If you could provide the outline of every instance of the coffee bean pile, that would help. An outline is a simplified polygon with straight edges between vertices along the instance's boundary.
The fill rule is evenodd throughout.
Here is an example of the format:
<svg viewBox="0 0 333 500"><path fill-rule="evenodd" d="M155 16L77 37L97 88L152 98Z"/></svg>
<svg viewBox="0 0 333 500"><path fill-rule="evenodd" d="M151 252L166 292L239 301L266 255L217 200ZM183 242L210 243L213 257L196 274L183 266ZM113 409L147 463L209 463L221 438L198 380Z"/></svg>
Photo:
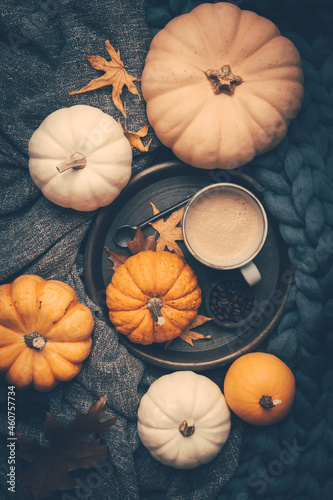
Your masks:
<svg viewBox="0 0 333 500"><path fill-rule="evenodd" d="M255 296L250 286L236 279L230 279L217 284L212 290L209 299L209 306L215 318L222 322L237 323L247 318L253 308Z"/></svg>

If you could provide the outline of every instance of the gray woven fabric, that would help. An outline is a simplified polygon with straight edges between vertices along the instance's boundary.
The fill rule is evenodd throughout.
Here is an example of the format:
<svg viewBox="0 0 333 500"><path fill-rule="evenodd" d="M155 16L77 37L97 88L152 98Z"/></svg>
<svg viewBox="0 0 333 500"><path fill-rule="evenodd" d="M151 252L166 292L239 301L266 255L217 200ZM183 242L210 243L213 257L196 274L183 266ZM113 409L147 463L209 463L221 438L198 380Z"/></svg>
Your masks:
<svg viewBox="0 0 333 500"><path fill-rule="evenodd" d="M46 409L69 426L73 422L76 408L84 412L104 394L109 395L105 417L118 416L118 422L104 438L109 450L109 459L98 469L77 471L72 474L79 478L79 489L57 493L53 498L64 500L78 498L121 500L150 499L214 499L236 470L241 442L241 426L237 420L233 421L232 434L221 454L210 464L193 471L176 471L155 461L139 442L136 426L137 408L141 397L154 379L144 364L129 354L119 342L117 333L107 326L98 307L89 300L84 286L82 260L84 238L96 215L62 208L48 201L30 179L28 168L28 142L33 132L47 115L59 108L80 104L94 105L118 119L122 116L112 103L110 88L70 97L69 92L80 88L99 75L85 59L83 54L97 54L108 58L104 45L106 38L119 50L129 74L140 77L151 37L145 23L143 1L119 0L52 0L48 1L1 0L0 110L1 118L0 153L0 284L11 282L19 274L35 273L45 278L63 280L74 288L80 300L91 309L95 320L92 351L81 372L72 382L61 384L48 394L30 390L16 393L16 425L19 432L46 445L43 431ZM16 498L25 500L32 497L17 480L15 494L7 490L8 455L6 447L7 427L7 383L0 377L1 484L0 497L6 499ZM125 90L122 96L127 105L127 126L129 130L139 130L147 121L144 102ZM158 142L150 132L153 142L148 154L134 151L133 174L146 167L155 159ZM26 463L18 459L16 469L24 468Z"/></svg>

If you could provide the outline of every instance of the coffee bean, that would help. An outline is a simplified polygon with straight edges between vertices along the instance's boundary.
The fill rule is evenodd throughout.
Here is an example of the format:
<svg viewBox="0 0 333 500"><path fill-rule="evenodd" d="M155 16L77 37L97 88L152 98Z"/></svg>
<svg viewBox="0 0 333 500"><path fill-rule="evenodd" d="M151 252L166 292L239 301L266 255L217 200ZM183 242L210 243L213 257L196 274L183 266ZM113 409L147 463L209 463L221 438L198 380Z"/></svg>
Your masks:
<svg viewBox="0 0 333 500"><path fill-rule="evenodd" d="M228 279L230 280L225 280L214 287L209 298L209 305L212 313L221 322L226 321L236 323L246 318L250 313L253 307L255 295L252 289L246 283L236 279Z"/></svg>

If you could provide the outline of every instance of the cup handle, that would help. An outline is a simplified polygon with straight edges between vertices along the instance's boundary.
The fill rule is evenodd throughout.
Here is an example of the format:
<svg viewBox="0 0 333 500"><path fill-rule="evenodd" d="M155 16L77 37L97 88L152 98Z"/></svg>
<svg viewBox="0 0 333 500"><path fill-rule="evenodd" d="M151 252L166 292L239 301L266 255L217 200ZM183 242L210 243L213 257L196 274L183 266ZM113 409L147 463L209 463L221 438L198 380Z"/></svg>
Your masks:
<svg viewBox="0 0 333 500"><path fill-rule="evenodd" d="M255 264L251 261L251 262L247 264L240 268L240 270L243 276L249 285L252 286L259 282L261 279L261 275L258 269Z"/></svg>

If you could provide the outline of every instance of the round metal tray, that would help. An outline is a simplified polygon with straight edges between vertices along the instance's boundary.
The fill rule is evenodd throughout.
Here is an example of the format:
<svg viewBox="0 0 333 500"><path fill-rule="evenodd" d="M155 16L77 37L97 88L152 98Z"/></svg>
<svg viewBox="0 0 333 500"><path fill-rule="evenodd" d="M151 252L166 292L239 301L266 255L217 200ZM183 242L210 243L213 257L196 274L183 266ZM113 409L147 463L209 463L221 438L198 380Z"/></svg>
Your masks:
<svg viewBox="0 0 333 500"><path fill-rule="evenodd" d="M268 234L264 247L254 261L262 274L262 280L253 287L256 303L256 314L251 316L248 321L236 328L230 329L210 321L195 329L199 332L212 337L209 339L193 341L193 347L185 342L181 338L177 338L166 348L164 344L154 344L147 346L132 343L124 335L119 334L120 340L131 354L155 366L169 370L189 370L198 371L212 369L230 363L239 356L256 349L260 344L274 329L281 318L286 300L293 280L293 274L286 246L280 236L274 220L268 212L269 227ZM105 316L105 321L109 323L106 301L106 289L112 278L112 265L105 247L131 255L128 249L119 248L114 242L113 234L120 225L125 224L137 225L152 215L151 201L161 211L193 194L206 185L216 182L233 182L252 190L261 201L261 191L253 180L244 173L201 170L177 161L170 161L152 166L133 177L129 183L113 203L99 212L87 238L85 253L84 271L87 290L92 300L101 306ZM196 261L188 252L183 242L179 242L187 262L195 271L204 296L213 283L226 276L241 276L238 271L218 271L210 269ZM208 316L204 299L198 313ZM144 230L145 235L154 233L153 228L149 227Z"/></svg>

